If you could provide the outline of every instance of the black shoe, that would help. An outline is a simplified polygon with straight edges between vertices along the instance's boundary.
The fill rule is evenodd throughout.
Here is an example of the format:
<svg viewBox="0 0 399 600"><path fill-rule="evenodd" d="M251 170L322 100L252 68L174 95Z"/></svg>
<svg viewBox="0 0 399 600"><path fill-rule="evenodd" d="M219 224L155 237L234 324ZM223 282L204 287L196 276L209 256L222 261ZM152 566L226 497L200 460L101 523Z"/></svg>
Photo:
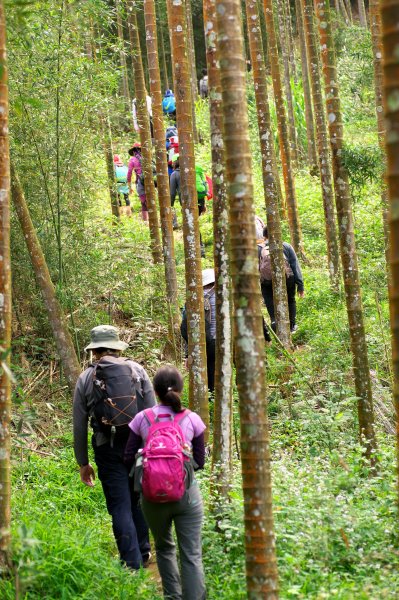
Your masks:
<svg viewBox="0 0 399 600"><path fill-rule="evenodd" d="M203 244L200 245L201 253L201 257L204 258L205 256L205 245Z"/></svg>

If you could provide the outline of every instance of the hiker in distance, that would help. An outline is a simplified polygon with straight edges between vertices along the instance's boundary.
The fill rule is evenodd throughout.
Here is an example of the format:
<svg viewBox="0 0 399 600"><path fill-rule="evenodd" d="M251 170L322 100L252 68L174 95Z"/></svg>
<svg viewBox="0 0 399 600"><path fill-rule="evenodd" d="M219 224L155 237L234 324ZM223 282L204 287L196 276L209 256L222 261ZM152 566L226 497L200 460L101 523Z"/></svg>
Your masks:
<svg viewBox="0 0 399 600"><path fill-rule="evenodd" d="M126 211L129 216L131 212L129 196L129 186L127 182L128 167L125 165L119 155L114 155L113 159L115 176L117 183L117 187L119 206L122 206L122 198L124 198L127 209Z"/></svg>
<svg viewBox="0 0 399 600"><path fill-rule="evenodd" d="M181 403L181 395L183 388L183 378L179 371L170 364L160 368L154 376L153 383L158 402L156 407L139 413L129 426L131 430L125 453L125 460L128 467L132 467L138 452L134 472L135 487L141 488L141 501L142 509L155 541L156 557L163 588L164 598L170 600L204 600L206 596L202 558L201 532L203 521L203 504L199 488L193 470L203 468L205 460L204 432L206 427L199 415L184 408ZM179 571L172 531L172 524L175 529L179 550L181 573Z"/></svg>
<svg viewBox="0 0 399 600"><path fill-rule="evenodd" d="M135 493L123 459L126 443L129 436L129 424L138 412L155 405L155 398L152 385L143 367L129 359L121 357L121 353L127 348L128 344L120 340L117 328L107 325L100 325L91 330L91 343L84 349L93 353L93 362L78 378L74 394L73 409L74 451L80 470L81 481L91 487L96 476L88 457L88 421L93 429L92 442L94 456L106 501L108 511L112 518L112 525L121 561L128 567L136 570L147 563L150 557L150 546L147 526L139 505L139 495Z"/></svg>
<svg viewBox="0 0 399 600"><path fill-rule="evenodd" d="M130 158L128 165L127 181L131 192L133 188L132 177L135 172L135 183L136 191L141 203L141 213L143 221L148 222L149 217L144 182L144 175L142 167L142 159L141 146L140 142L135 142L131 148L128 151Z"/></svg>
<svg viewBox="0 0 399 600"><path fill-rule="evenodd" d="M296 290L299 297L303 298L304 294L304 288L303 277L296 253L290 244L283 242L283 250L285 267L290 325L291 332L295 332L297 328L296 323ZM258 246L259 268L262 294L271 322L271 326L276 332L276 326L273 297L272 276L268 233L268 229L265 225L263 232L264 243Z"/></svg>

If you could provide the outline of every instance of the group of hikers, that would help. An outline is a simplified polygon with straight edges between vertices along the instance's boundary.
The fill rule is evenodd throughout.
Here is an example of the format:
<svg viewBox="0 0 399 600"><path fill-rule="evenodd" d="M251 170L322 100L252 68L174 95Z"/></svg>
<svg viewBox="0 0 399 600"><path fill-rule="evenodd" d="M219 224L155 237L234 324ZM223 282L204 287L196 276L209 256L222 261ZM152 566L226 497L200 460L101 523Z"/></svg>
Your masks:
<svg viewBox="0 0 399 600"><path fill-rule="evenodd" d="M76 382L73 405L74 449L82 482L89 486L93 485L95 473L88 456L88 424L93 428L92 447L109 514L121 562L133 571L148 566L151 559L150 529L154 539L157 563L166 600L204 600L206 596L202 558L201 534L203 518L202 498L194 473L205 466L205 425L198 414L182 407L183 377L176 367L169 365L160 366L151 382L144 368L132 360L121 356L129 345L120 339L118 329L110 325L101 325L91 329L91 343L84 350L92 352L92 361ZM205 318L208 388L212 394L215 386L216 302L215 293L215 272L212 267L202 270ZM275 325L268 231L262 220L256 216L257 238L262 230L263 239L257 239L261 290L274 331ZM301 270L294 250L288 243L283 243L291 332L296 330L296 290L301 297L304 289ZM181 326L182 337L187 343L187 315L184 308ZM179 552L179 569L172 527L174 526ZM265 339L270 340L268 329L264 323Z"/></svg>

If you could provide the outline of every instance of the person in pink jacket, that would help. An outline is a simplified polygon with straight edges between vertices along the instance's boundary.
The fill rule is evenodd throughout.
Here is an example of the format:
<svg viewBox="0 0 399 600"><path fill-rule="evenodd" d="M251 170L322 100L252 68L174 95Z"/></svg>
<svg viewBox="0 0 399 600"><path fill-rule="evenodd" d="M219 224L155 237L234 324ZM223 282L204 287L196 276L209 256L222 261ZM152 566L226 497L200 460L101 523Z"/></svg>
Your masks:
<svg viewBox="0 0 399 600"><path fill-rule="evenodd" d="M135 142L132 147L128 150L128 154L131 156L128 165L127 181L131 192L133 188L132 178L135 173L135 183L136 191L141 203L141 212L143 221L148 221L148 210L146 197L144 183L144 176L142 166L141 144L139 142Z"/></svg>

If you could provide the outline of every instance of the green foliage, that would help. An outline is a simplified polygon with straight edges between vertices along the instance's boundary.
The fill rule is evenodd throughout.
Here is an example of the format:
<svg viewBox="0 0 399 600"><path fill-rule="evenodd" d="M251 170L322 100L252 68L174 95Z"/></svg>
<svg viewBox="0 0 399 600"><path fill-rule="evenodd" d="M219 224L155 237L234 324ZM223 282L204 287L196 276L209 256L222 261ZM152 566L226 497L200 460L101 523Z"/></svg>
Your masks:
<svg viewBox="0 0 399 600"><path fill-rule="evenodd" d="M379 146L375 145L362 145L345 145L342 155L343 164L348 173L351 185L357 189L361 189L368 183L380 182L382 178L384 169L384 156Z"/></svg>

